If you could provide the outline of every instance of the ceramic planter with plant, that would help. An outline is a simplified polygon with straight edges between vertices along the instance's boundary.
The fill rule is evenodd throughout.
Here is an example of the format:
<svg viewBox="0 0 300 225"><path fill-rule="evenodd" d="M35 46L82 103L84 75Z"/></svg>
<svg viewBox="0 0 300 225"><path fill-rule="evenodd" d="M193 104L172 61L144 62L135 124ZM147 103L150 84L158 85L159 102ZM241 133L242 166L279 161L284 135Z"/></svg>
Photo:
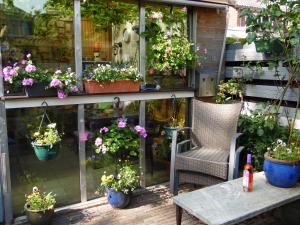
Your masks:
<svg viewBox="0 0 300 225"><path fill-rule="evenodd" d="M108 176L104 174L101 179L101 186L105 187L107 191L107 198L110 205L115 208L124 208L129 205L131 198L132 193L139 185L139 177L137 174L136 170L133 169L132 166L126 165L122 167L121 167L118 174L116 175L108 175Z"/></svg>
<svg viewBox="0 0 300 225"><path fill-rule="evenodd" d="M40 127L38 131L33 134L33 140L31 144L32 144L34 151L38 159L42 161L45 161L53 159L57 156L60 148L61 137L57 129L56 128L56 123L53 123L49 124L45 127Z"/></svg>
<svg viewBox="0 0 300 225"><path fill-rule="evenodd" d="M28 97L35 96L50 96L54 93L48 93L45 88L49 79L48 71L42 69L35 65L31 59L31 54L27 54L25 58L19 61L15 62L11 65L4 67L2 71L3 77L5 84L5 95L24 95L24 89Z"/></svg>
<svg viewBox="0 0 300 225"><path fill-rule="evenodd" d="M108 65L99 65L95 68L90 68L86 71L86 75L84 79L84 85L86 93L92 94L111 93L137 92L140 90L141 76L136 68L132 67L133 66L119 68L119 67L114 66Z"/></svg>
<svg viewBox="0 0 300 225"><path fill-rule="evenodd" d="M276 143L269 147L267 153L265 154L264 169L265 174L268 182L273 185L278 187L287 188L292 187L296 185L300 176L300 153L298 147L297 149L293 143L289 145L282 141L283 140L278 139Z"/></svg>
<svg viewBox="0 0 300 225"><path fill-rule="evenodd" d="M116 160L115 164L116 166L115 170L115 174L107 176L106 173L102 178L102 185L106 187L108 196L108 201L113 207L122 208L126 207L130 201L130 192L136 188L138 182L138 178L135 171L130 167L126 165L122 165L122 163L129 159L138 159L139 150L140 144L140 137L146 138L147 134L146 130L142 126L136 125L137 126L132 126L128 124L126 119L122 118L119 118L108 127L102 127L99 131L95 140L95 148L96 153L103 155L108 154L112 156ZM127 176L128 180L125 180Z"/></svg>
<svg viewBox="0 0 300 225"><path fill-rule="evenodd" d="M175 95L173 95L172 98L172 114L173 114L168 124L163 126L165 134L167 139L172 139L173 135L173 131L177 130L179 128L178 119L178 111L179 105Z"/></svg>
<svg viewBox="0 0 300 225"><path fill-rule="evenodd" d="M34 225L50 225L54 214L54 207L56 202L55 197L55 195L50 192L49 194L40 192L38 188L33 186L33 190L31 194L27 195L26 196L26 202L24 208L29 224Z"/></svg>
<svg viewBox="0 0 300 225"><path fill-rule="evenodd" d="M48 88L51 89L56 89L57 95L57 96L59 99L63 99L67 97L69 93L78 93L79 91L77 84L76 74L74 72L73 73L71 68L68 68L67 71L57 70L55 72L51 77L51 80Z"/></svg>

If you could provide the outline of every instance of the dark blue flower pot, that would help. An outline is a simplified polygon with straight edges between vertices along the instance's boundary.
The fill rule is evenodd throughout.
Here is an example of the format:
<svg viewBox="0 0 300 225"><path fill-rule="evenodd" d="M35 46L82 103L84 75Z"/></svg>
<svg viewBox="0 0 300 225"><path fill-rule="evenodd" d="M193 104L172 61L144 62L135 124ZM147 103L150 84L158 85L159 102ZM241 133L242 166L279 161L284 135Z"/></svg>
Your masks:
<svg viewBox="0 0 300 225"><path fill-rule="evenodd" d="M124 208L129 205L131 198L131 192L127 194L121 191L115 191L114 189L108 188L107 191L107 198L110 205L115 208Z"/></svg>
<svg viewBox="0 0 300 225"><path fill-rule="evenodd" d="M279 187L285 188L289 188L295 186L297 183L299 178L300 164L299 160L297 161L289 161L277 160L270 157L266 154L265 155L264 166L264 170L267 181L272 185Z"/></svg>

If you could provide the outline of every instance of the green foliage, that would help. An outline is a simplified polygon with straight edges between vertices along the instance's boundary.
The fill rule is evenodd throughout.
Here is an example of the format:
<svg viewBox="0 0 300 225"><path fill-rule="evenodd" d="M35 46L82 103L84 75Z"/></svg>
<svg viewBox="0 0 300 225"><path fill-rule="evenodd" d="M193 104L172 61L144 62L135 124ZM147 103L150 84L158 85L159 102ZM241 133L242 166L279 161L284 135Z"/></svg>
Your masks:
<svg viewBox="0 0 300 225"><path fill-rule="evenodd" d="M84 79L89 80L95 80L99 82L103 82L119 80L132 80L137 81L142 79L142 77L139 72L138 69L131 66L127 67L122 67L124 68L108 65L99 65L95 68L89 68L85 71L85 75Z"/></svg>
<svg viewBox="0 0 300 225"><path fill-rule="evenodd" d="M147 41L147 66L152 73L156 72L163 72L170 71L183 73L180 70L190 67L194 67L196 61L204 58L206 51L202 52L200 50L196 53L193 48L194 44L189 41L185 33L185 27L187 15L186 12L186 8L174 11L172 9L169 14L164 14L160 11L156 12L149 10L147 14L146 25L146 31L141 34L141 36L145 37Z"/></svg>
<svg viewBox="0 0 300 225"><path fill-rule="evenodd" d="M38 189L37 187L34 187L32 193L26 196L26 205L28 209L33 210L45 210L50 208L54 206L56 202L55 197L55 195L51 193L51 192L47 194L45 193L41 193Z"/></svg>
<svg viewBox="0 0 300 225"><path fill-rule="evenodd" d="M128 193L135 190L139 185L139 176L138 176L136 171L131 167L133 166L126 165L121 168L119 172L116 176L112 175L108 175L108 176L104 174L101 179L101 186L103 186L107 188L111 188L115 190L116 191L123 191L124 193Z"/></svg>
<svg viewBox="0 0 300 225"><path fill-rule="evenodd" d="M97 29L107 30L109 28L113 25L116 26L123 24L127 22L132 22L138 20L138 9L136 4L130 4L108 0L87 0L81 3L81 11L82 17L87 18L92 20ZM59 0L50 0L46 2L45 8L49 10L55 10L62 17L67 17L65 16L72 17L73 15L73 10L74 6L73 5L74 1L64 0L63 1Z"/></svg>
<svg viewBox="0 0 300 225"><path fill-rule="evenodd" d="M231 37L227 37L226 40L226 44L230 44L239 43L243 45L247 42L246 41L244 38L237 38Z"/></svg>
<svg viewBox="0 0 300 225"><path fill-rule="evenodd" d="M218 86L218 90L217 94L215 98L216 103L221 104L223 104L235 99L239 99L243 100L244 90L244 84L246 80L245 78L234 78L227 81L228 82L221 81L219 85Z"/></svg>
<svg viewBox="0 0 300 225"><path fill-rule="evenodd" d="M48 124L47 127L43 128L39 131L35 132L33 135L34 143L38 145L52 145L60 141L61 139L61 138L56 128L56 124L54 123L50 124Z"/></svg>
<svg viewBox="0 0 300 225"><path fill-rule="evenodd" d="M239 126L240 132L244 133L243 137L242 137L240 145L245 146L246 151L251 152L253 156L254 160L254 167L256 171L261 171L263 166L264 156L267 150L267 148L271 146L273 142L280 138L287 141L288 133L288 129L279 125L278 118L277 114L272 113L268 112L262 112L265 110L263 109L250 110L250 115L241 115L239 121Z"/></svg>
<svg viewBox="0 0 300 225"><path fill-rule="evenodd" d="M272 144L268 149L268 156L269 156L275 159L282 160L291 161L300 160L300 153L294 144L287 145L285 142L280 139L279 138L276 142L272 143Z"/></svg>

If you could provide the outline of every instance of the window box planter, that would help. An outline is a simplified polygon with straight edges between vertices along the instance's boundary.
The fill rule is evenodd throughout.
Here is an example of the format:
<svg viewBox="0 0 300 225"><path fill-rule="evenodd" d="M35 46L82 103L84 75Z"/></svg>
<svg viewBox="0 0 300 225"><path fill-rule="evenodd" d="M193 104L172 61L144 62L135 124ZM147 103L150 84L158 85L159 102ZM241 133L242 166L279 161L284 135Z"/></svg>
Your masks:
<svg viewBox="0 0 300 225"><path fill-rule="evenodd" d="M45 88L48 86L44 83L35 83L30 87L26 87L25 90L27 96L30 97L53 97L57 96L57 90L55 89L49 89Z"/></svg>
<svg viewBox="0 0 300 225"><path fill-rule="evenodd" d="M94 94L113 93L118 93L135 92L139 92L140 90L140 81L126 80L118 80L111 82L98 82L94 80L84 80L84 82L85 92L89 94Z"/></svg>
<svg viewBox="0 0 300 225"><path fill-rule="evenodd" d="M25 204L24 208L29 224L34 225L50 225L54 214L54 207L53 205L47 209L41 210L32 210L27 206L29 205Z"/></svg>
<svg viewBox="0 0 300 225"><path fill-rule="evenodd" d="M288 188L292 187L296 185L300 176L299 171L300 173L300 160L289 161L285 160L281 160L275 159L271 157L266 153L264 157L265 157L264 164L264 169L265 175L267 180L271 185L284 188Z"/></svg>

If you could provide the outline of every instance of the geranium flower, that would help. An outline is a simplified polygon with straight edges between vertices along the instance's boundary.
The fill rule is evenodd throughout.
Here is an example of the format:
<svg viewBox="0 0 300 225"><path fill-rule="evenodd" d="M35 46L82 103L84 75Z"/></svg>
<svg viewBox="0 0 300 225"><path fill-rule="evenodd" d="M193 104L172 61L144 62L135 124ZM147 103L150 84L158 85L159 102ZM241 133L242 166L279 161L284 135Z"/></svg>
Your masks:
<svg viewBox="0 0 300 225"><path fill-rule="evenodd" d="M76 85L72 85L71 88L71 92L75 93L79 92L79 90L77 86Z"/></svg>
<svg viewBox="0 0 300 225"><path fill-rule="evenodd" d="M105 127L104 127L100 129L100 133L107 133L109 130L109 128Z"/></svg>
<svg viewBox="0 0 300 225"><path fill-rule="evenodd" d="M134 130L141 136L145 138L147 137L147 133L145 128L139 125L138 125L134 127Z"/></svg>
<svg viewBox="0 0 300 225"><path fill-rule="evenodd" d="M58 90L57 93L57 95L59 99L63 99L67 97L67 94L62 90Z"/></svg>
<svg viewBox="0 0 300 225"><path fill-rule="evenodd" d="M26 66L25 69L26 72L31 73L36 71L36 67L34 65L30 64Z"/></svg>
<svg viewBox="0 0 300 225"><path fill-rule="evenodd" d="M59 79L55 78L50 82L50 87L61 87L62 85L62 83Z"/></svg>
<svg viewBox="0 0 300 225"><path fill-rule="evenodd" d="M24 78L22 81L22 85L25 86L32 86L34 82L32 78Z"/></svg>

